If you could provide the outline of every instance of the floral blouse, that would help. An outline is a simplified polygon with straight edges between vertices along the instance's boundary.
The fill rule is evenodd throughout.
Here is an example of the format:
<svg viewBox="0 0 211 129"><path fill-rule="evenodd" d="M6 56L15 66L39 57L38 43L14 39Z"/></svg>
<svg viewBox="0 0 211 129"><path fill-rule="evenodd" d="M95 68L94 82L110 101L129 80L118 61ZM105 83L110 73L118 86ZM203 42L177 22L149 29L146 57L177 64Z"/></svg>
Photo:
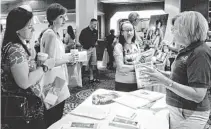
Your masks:
<svg viewBox="0 0 211 129"><path fill-rule="evenodd" d="M43 116L44 106L40 98L36 97L36 95L32 92L31 88L33 87L36 85L30 87L30 88L26 89L25 90L19 87L16 83L10 69L13 65L18 64L25 62L28 62L29 66L29 72L30 72L36 69L36 66L35 61L32 60L30 56L29 56L21 45L17 43L9 43L3 47L2 52L1 71L1 80L2 84L1 87L2 93L7 92L14 93L21 93L28 98L28 108L27 112L32 119L43 119ZM9 48L8 46L9 44Z"/></svg>

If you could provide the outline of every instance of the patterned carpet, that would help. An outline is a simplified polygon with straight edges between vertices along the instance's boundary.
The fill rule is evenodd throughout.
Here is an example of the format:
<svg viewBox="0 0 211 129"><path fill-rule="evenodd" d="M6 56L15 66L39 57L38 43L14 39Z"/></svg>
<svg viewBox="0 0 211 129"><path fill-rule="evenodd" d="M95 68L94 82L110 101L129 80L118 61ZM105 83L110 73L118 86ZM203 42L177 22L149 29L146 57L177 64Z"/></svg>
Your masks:
<svg viewBox="0 0 211 129"><path fill-rule="evenodd" d="M114 83L115 85L114 79L115 71L113 70L108 70L104 68L99 70L99 75L100 83L94 82L96 83L89 83L89 79L87 74L84 75L83 82L83 87L74 87L70 88L70 94L71 94L70 98L67 99L65 105L64 114L68 113L69 112L79 105L81 103L97 89L101 88L106 89L114 90Z"/></svg>

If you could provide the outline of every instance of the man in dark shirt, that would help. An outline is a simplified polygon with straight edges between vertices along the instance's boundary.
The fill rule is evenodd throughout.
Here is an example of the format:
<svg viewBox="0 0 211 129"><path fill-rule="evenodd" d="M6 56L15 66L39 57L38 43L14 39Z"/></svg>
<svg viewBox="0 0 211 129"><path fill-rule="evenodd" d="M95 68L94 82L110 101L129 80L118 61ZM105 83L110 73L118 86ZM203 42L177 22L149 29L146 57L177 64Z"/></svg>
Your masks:
<svg viewBox="0 0 211 129"><path fill-rule="evenodd" d="M114 29L112 29L111 28L110 33L106 38L107 44L107 50L109 57L109 62L107 63L107 67L108 69L112 69L113 67L113 59L114 61L113 52L113 42L115 37L114 33L115 33Z"/></svg>
<svg viewBox="0 0 211 129"><path fill-rule="evenodd" d="M81 44L83 48L83 49L87 51L87 55L88 59L87 62L84 63L85 66L91 66L89 67L90 75L90 82L100 81L96 78L94 78L94 74L93 71L95 68L97 73L97 63L96 48L98 36L98 31L96 30L97 24L97 20L95 19L91 19L89 26L82 30L79 37L79 41ZM90 61L90 65L89 63Z"/></svg>

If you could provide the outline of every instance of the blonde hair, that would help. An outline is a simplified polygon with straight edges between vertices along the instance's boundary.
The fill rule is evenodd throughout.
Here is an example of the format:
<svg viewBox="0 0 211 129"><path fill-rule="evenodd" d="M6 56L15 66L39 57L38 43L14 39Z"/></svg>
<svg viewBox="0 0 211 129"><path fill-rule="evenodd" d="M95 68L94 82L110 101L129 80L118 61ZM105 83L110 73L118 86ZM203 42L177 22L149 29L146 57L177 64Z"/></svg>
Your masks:
<svg viewBox="0 0 211 129"><path fill-rule="evenodd" d="M186 11L188 12L184 12L176 18L174 25L175 30L177 30L176 33L179 37L183 38L186 43L191 43L199 41L205 41L207 37L208 29L208 23L207 21L201 13L194 11Z"/></svg>

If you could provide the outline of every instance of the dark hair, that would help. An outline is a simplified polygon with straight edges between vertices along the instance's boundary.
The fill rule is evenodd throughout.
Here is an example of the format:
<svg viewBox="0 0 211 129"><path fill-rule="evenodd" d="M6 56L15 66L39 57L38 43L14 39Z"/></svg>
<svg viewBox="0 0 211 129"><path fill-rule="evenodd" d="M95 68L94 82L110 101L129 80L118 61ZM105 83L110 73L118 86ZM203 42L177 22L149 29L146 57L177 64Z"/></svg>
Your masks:
<svg viewBox="0 0 211 129"><path fill-rule="evenodd" d="M75 35L72 27L71 25L67 27L67 32L73 40L74 38L75 40Z"/></svg>
<svg viewBox="0 0 211 129"><path fill-rule="evenodd" d="M98 20L94 18L93 17L90 21L90 22L94 22Z"/></svg>
<svg viewBox="0 0 211 129"><path fill-rule="evenodd" d="M3 25L1 23L1 32L3 32Z"/></svg>
<svg viewBox="0 0 211 129"><path fill-rule="evenodd" d="M114 34L115 30L114 32L114 29L111 29L110 32L112 34Z"/></svg>
<svg viewBox="0 0 211 129"><path fill-rule="evenodd" d="M162 21L160 20L156 20L156 24L157 26L159 22L160 23L162 27Z"/></svg>
<svg viewBox="0 0 211 129"><path fill-rule="evenodd" d="M122 30L123 32L122 28L125 23L128 23L133 24L128 21L125 22L124 22L120 25L120 29L119 42L123 47L126 41L123 35L122 34ZM134 31L134 35L132 39L132 42L135 42L136 39L135 30L134 26L132 24Z"/></svg>
<svg viewBox="0 0 211 129"><path fill-rule="evenodd" d="M60 4L56 3L54 3L50 5L47 9L46 13L47 19L50 25L53 25L53 21L60 15L62 15L66 13L67 11L67 9Z"/></svg>
<svg viewBox="0 0 211 129"><path fill-rule="evenodd" d="M10 11L7 17L6 22L6 26L3 42L2 46L4 46L10 42L14 43L18 43L21 44L29 56L30 54L30 53L26 45L23 44L23 43L18 36L16 32L21 29L25 27L28 22L29 22L31 18L32 20L33 15L32 12L30 12L22 8L18 7ZM3 50L3 47L2 48Z"/></svg>

